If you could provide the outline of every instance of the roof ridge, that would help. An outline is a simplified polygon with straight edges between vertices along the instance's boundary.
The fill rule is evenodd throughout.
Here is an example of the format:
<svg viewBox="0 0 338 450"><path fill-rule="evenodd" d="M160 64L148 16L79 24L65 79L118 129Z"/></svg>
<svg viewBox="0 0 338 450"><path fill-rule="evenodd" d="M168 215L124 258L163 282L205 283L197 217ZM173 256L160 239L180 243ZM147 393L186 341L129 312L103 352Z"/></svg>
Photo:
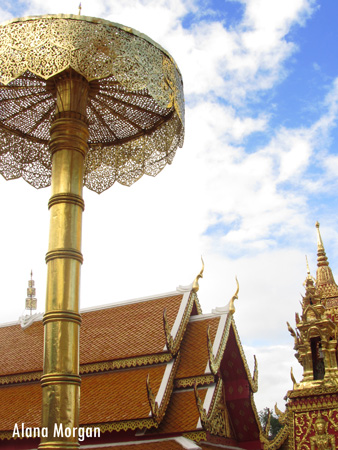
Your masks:
<svg viewBox="0 0 338 450"><path fill-rule="evenodd" d="M85 308L81 308L80 313L84 313L103 310L121 306L126 306L132 304L149 301L155 300L168 297L173 297L179 295L184 295L184 293L190 291L192 286L188 285L189 286L178 286L176 290L158 294L142 297L124 300L114 303L110 303L93 306L90 306ZM11 326L20 325L20 318L16 321L12 321L8 322L0 323L0 328L8 327ZM39 313L35 315L39 315L41 314L41 318L36 318L35 321L41 321L43 313Z"/></svg>
<svg viewBox="0 0 338 450"><path fill-rule="evenodd" d="M192 322L205 320L213 318L217 318L223 316L223 315L227 315L229 311L220 311L212 310L212 312L210 313L194 315L190 316L189 322Z"/></svg>
<svg viewBox="0 0 338 450"><path fill-rule="evenodd" d="M85 313L99 310L108 309L121 306L124 306L137 303L155 300L168 297L173 297L178 295L182 295L187 291L183 290L177 290L169 292L142 297L125 300L116 303L112 303L94 306L81 309L79 313Z"/></svg>

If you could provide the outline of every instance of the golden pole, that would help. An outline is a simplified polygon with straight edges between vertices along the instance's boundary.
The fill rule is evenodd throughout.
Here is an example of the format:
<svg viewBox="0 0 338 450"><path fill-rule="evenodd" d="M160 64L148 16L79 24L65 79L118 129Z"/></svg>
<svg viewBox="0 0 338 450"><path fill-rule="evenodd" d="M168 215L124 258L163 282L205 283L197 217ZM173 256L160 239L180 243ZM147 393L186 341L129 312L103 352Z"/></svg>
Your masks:
<svg viewBox="0 0 338 450"><path fill-rule="evenodd" d="M48 436L41 439L40 449L75 449L79 447L77 431L79 420L80 377L79 372L79 331L81 320L79 312L80 269L82 264L81 243L82 215L84 204L82 196L84 169L84 161L88 148L88 127L86 119L86 110L89 86L85 79L71 69L56 77L57 105L55 119L51 128L50 150L52 155L52 194L49 202L50 216L50 224L49 247L46 256L47 272L46 310L43 321L45 333L44 348L44 371L41 379L42 389L42 427L48 429Z"/></svg>

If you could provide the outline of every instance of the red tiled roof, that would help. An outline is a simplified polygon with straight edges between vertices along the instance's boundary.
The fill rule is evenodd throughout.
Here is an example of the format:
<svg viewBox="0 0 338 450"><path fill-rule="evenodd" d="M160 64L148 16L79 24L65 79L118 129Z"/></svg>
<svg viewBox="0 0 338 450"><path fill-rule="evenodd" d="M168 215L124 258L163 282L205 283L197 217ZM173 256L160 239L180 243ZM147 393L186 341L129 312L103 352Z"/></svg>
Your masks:
<svg viewBox="0 0 338 450"><path fill-rule="evenodd" d="M148 418L150 411L146 386L146 380L149 373L151 386L155 396L159 389L165 370L166 364L158 365L82 376L80 421L81 425L96 423L101 423ZM0 386L0 396L2 405L11 405L11 408L0 408L0 431L9 431L13 429L15 423L24 423L28 427L40 426L41 415L42 390L39 382L7 385Z"/></svg>
<svg viewBox="0 0 338 450"><path fill-rule="evenodd" d="M176 379L182 378L186 378L194 376L203 375L205 371L208 361L207 330L210 325L210 333L211 341L213 342L216 334L220 319L220 315L213 318L207 317L203 320L193 320L188 323L187 329L181 345L181 360L176 377Z"/></svg>
<svg viewBox="0 0 338 450"><path fill-rule="evenodd" d="M33 324L24 331L20 325L16 325L4 327L0 327L0 376L10 374L17 373L32 372L42 370L43 348L43 329L42 322L41 321L33 323Z"/></svg>
<svg viewBox="0 0 338 450"><path fill-rule="evenodd" d="M192 441L185 439L184 445L180 442L174 438L168 439L154 440L154 442L145 441L145 442L140 441L136 443L135 442L105 447L105 450L166 450L179 450L186 449L187 441L191 445L191 449L193 446L196 450L200 448L199 446ZM101 450L103 447L92 447L91 450Z"/></svg>
<svg viewBox="0 0 338 450"><path fill-rule="evenodd" d="M180 433L192 431L195 431L200 417L196 404L195 394L193 390L189 389L190 390L175 391L172 395L164 418L155 433L163 434L170 433ZM207 390L207 389L202 388L197 391L203 403Z"/></svg>
<svg viewBox="0 0 338 450"><path fill-rule="evenodd" d="M160 353L164 351L165 343L165 337L163 325L163 312L166 307L169 326L173 326L181 304L183 296L179 294L167 297L131 303L83 313L80 335L80 364L92 363ZM18 325L0 327L0 376L30 372L41 371L43 360L43 324L39 320L24 330Z"/></svg>
<svg viewBox="0 0 338 450"><path fill-rule="evenodd" d="M89 312L82 314L81 338L80 343L80 363L84 364L92 362L126 358L127 357L159 353L163 351L165 344L165 337L163 323L163 312L166 307L169 324L172 328L182 301L182 295L156 299Z"/></svg>
<svg viewBox="0 0 338 450"><path fill-rule="evenodd" d="M15 385L4 385L0 387L0 396L2 408L0 408L0 431L13 431L15 423L19 424L20 427L23 422L26 427L40 427L41 421L42 390L39 382L32 382L34 383Z"/></svg>

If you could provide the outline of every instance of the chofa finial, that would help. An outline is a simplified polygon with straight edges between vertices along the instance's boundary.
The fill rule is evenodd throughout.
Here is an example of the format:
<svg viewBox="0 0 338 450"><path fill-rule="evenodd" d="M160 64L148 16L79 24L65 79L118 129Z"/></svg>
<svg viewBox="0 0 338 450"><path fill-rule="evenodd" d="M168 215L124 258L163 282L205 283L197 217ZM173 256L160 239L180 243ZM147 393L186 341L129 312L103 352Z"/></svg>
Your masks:
<svg viewBox="0 0 338 450"><path fill-rule="evenodd" d="M201 255L202 267L202 268L200 272L196 277L193 283L192 290L192 291L196 293L199 289L199 279L202 278L203 278L204 266L204 262L202 257Z"/></svg>
<svg viewBox="0 0 338 450"><path fill-rule="evenodd" d="M231 299L230 301L229 308L229 312L230 314L234 314L235 311L234 302L237 298L238 300L239 287L239 283L236 275L236 280L237 288L235 293Z"/></svg>

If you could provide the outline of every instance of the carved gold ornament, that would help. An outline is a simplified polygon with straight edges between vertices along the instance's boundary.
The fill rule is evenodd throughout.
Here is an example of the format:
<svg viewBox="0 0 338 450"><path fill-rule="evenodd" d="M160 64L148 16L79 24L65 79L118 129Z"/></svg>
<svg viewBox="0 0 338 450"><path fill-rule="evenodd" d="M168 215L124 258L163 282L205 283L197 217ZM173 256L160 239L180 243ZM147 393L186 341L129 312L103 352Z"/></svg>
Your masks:
<svg viewBox="0 0 338 450"><path fill-rule="evenodd" d="M89 93L86 111L89 131L89 149L85 161L84 185L99 193L107 189L116 182L130 186L144 174L155 176L173 160L177 147L182 147L184 132L184 109L183 86L180 72L170 55L146 36L126 27L100 19L70 15L48 15L14 20L0 27L0 173L7 179L23 178L36 188L47 187L51 181L51 153L49 148L50 128L56 113L57 76L71 68L89 82Z"/></svg>

